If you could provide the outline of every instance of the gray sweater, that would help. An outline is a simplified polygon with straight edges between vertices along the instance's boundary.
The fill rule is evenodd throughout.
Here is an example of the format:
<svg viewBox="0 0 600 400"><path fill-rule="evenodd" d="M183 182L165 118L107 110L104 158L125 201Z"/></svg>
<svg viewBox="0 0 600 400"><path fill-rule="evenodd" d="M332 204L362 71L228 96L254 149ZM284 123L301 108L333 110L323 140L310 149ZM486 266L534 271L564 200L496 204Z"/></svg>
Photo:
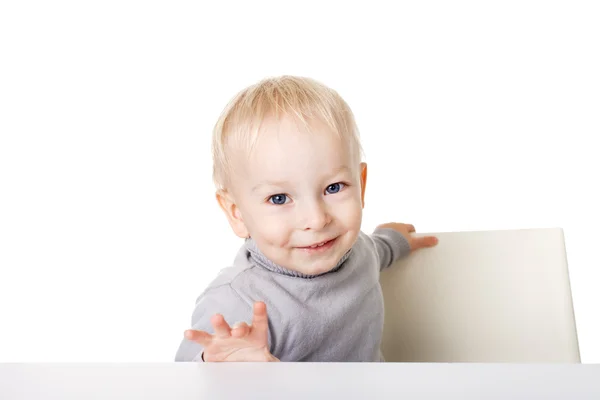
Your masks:
<svg viewBox="0 0 600 400"><path fill-rule="evenodd" d="M367 362L383 361L380 350L384 316L383 298L379 282L380 271L411 252L408 242L400 233L388 228L375 230L371 236L361 232L356 242L332 270L323 274L311 276L285 269L268 260L259 250L253 240L248 239L239 251L232 267L224 268L197 300L191 319L191 328L215 333L209 321L212 315L220 313L230 325L243 321L250 324L252 319L252 305L258 300L266 303L269 322L269 346L271 353L282 361ZM199 344L183 339L176 354L175 361L200 361L203 349Z"/></svg>

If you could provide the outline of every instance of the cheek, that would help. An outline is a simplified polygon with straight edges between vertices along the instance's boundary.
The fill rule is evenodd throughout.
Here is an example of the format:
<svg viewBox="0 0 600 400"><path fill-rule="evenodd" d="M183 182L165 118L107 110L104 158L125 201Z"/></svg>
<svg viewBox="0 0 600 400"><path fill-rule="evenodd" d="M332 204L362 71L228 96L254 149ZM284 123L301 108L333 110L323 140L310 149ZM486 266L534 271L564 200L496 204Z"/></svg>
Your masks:
<svg viewBox="0 0 600 400"><path fill-rule="evenodd" d="M361 225L362 221L362 207L360 202L358 202L354 208L349 212L348 219L347 228L350 230L356 231L360 230Z"/></svg>
<svg viewBox="0 0 600 400"><path fill-rule="evenodd" d="M360 196L353 195L336 203L331 208L334 218L344 227L349 230L359 230L360 228L362 217L362 206Z"/></svg>
<svg viewBox="0 0 600 400"><path fill-rule="evenodd" d="M245 222L251 236L257 240L270 245L283 246L288 242L292 229L288 214L279 210L267 210L258 208L249 213L253 217Z"/></svg>

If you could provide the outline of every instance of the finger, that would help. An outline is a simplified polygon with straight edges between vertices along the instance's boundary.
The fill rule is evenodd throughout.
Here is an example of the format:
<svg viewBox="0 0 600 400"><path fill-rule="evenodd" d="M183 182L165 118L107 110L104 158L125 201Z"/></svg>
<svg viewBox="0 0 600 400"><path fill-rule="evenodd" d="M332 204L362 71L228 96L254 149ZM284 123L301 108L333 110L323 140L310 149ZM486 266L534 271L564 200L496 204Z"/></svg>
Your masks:
<svg viewBox="0 0 600 400"><path fill-rule="evenodd" d="M229 326L222 315L216 313L211 319L211 323L215 331L215 335L219 338L228 338L231 334L231 330Z"/></svg>
<svg viewBox="0 0 600 400"><path fill-rule="evenodd" d="M411 246L413 250L416 250L421 248L425 248L432 247L438 244L438 240L436 237L432 236L427 236L423 237L419 237L415 238L411 241Z"/></svg>
<svg viewBox="0 0 600 400"><path fill-rule="evenodd" d="M254 310L252 324L252 330L258 335L266 341L268 337L268 320L266 308L266 304L262 302L256 302L254 305Z"/></svg>
<svg viewBox="0 0 600 400"><path fill-rule="evenodd" d="M410 224L404 224L407 229L409 233L412 233L416 231L414 225Z"/></svg>
<svg viewBox="0 0 600 400"><path fill-rule="evenodd" d="M206 332L198 330L186 330L184 333L184 337L189 340L200 344L204 347L206 347L211 344L212 339L212 335Z"/></svg>
<svg viewBox="0 0 600 400"><path fill-rule="evenodd" d="M232 330L231 333L232 336L238 338L246 336L249 332L250 328L245 322L242 322L235 325Z"/></svg>

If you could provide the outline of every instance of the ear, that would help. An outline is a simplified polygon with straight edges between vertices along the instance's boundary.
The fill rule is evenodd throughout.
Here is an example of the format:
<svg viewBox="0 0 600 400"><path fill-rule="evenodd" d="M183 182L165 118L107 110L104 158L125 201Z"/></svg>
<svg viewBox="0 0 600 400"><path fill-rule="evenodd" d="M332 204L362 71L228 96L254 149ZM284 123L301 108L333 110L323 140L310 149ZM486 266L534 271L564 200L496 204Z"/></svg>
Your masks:
<svg viewBox="0 0 600 400"><path fill-rule="evenodd" d="M237 236L241 238L248 238L249 234L245 224L244 224L240 209L237 206L234 199L230 193L224 190L218 190L216 195L217 200L221 208L225 214L232 229Z"/></svg>
<svg viewBox="0 0 600 400"><path fill-rule="evenodd" d="M365 195L367 179L367 164L363 162L363 163L360 164L360 174L361 192L361 196L362 206L364 209L365 203Z"/></svg>

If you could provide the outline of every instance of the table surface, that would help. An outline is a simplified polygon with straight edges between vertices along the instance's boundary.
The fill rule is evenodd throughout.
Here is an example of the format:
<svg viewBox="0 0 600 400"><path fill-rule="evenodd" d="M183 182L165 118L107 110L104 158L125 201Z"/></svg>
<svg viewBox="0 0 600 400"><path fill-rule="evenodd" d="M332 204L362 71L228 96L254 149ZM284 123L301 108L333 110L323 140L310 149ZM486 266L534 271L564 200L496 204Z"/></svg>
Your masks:
<svg viewBox="0 0 600 400"><path fill-rule="evenodd" d="M115 363L52 364L46 363L0 364L0 400L27 399L181 399L308 399L399 398L407 395L412 399L448 398L467 399L600 399L600 364L529 364L361 363L159 363L137 364Z"/></svg>

